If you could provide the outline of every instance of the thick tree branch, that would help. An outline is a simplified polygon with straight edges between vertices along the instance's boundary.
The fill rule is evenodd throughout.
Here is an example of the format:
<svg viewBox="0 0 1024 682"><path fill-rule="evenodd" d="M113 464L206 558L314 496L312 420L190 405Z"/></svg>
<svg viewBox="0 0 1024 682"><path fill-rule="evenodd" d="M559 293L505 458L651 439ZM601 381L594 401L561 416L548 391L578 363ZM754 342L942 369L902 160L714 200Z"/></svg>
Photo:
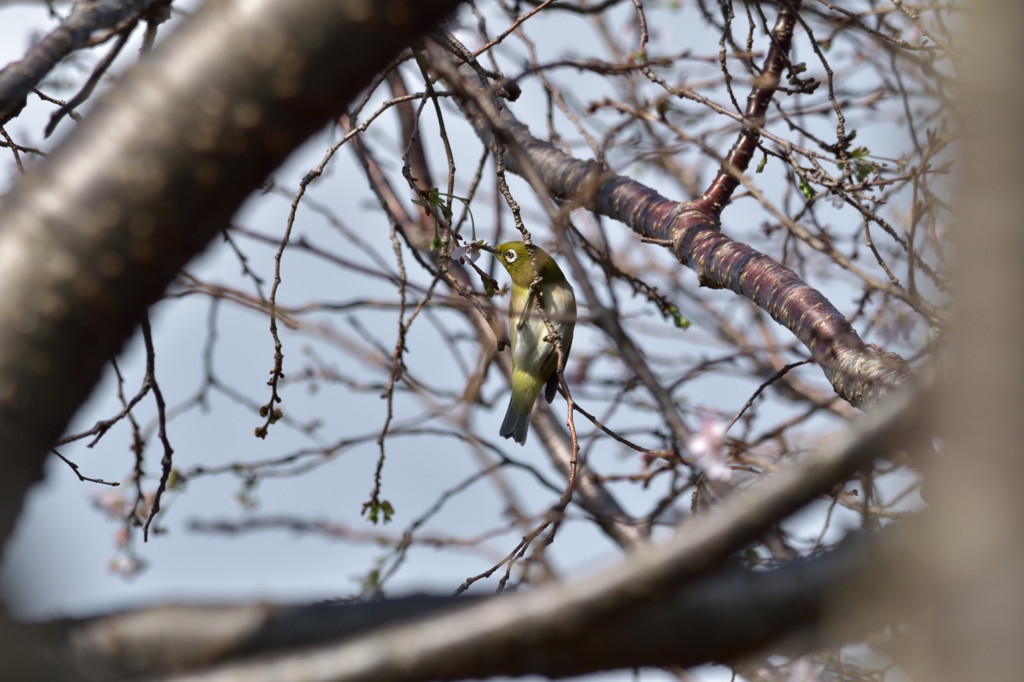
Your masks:
<svg viewBox="0 0 1024 682"><path fill-rule="evenodd" d="M910 529L900 527L846 540L836 550L808 559L799 559L771 571L755 571L731 564L705 576L669 587L657 599L637 603L634 608L594 621L574 621L571 627L539 632L516 626L510 636L488 648L459 645L457 638L471 638L472 622L491 612L506 621L522 607L522 597L448 597L417 595L379 602L308 606L236 605L172 605L40 627L49 655L87 673L87 679L137 679L221 663L220 667L169 677L178 682L357 680L403 681L539 674L554 678L625 668L729 662L774 642L801 650L842 643L883 625L861 623L837 630L822 628L839 593L846 592L846 600L872 598L863 591L872 576L895 574L894 567L906 559ZM893 589L884 581L870 589Z"/></svg>
<svg viewBox="0 0 1024 682"><path fill-rule="evenodd" d="M883 589L892 588L878 577L899 574L891 568L916 549L913 529L886 531L873 540L851 539L830 555L793 561L774 571L748 571L731 565L728 558L779 521L871 460L915 440L921 420L920 397L908 389L857 422L855 427L807 459L727 498L712 514L687 521L671 541L632 554L628 562L569 585L550 585L528 593L473 602L420 597L354 607L295 609L284 607L170 607L70 624L56 653L103 675L165 671L245 654L262 653L258 659L236 661L218 669L186 674L171 679L216 682L239 680L352 680L405 681L535 673L558 677L623 667L729 661L819 623L838 592L856 592L869 576ZM272 653L270 649L314 643L314 646ZM865 628L879 624L850 623L848 627ZM382 624L391 626L381 631L367 631ZM438 613L456 603L463 607Z"/></svg>
<svg viewBox="0 0 1024 682"><path fill-rule="evenodd" d="M325 3L308 0L211 2L121 81L100 106L37 171L24 177L5 200L0 216L0 265L4 295L0 302L0 438L4 460L3 490L0 496L0 539L8 535L28 486L40 478L44 455L92 388L104 363L118 351L148 306L155 301L180 268L220 230L252 190L304 140L334 116L385 63L458 4L455 0L396 0L378 3Z"/></svg>
<svg viewBox="0 0 1024 682"><path fill-rule="evenodd" d="M690 202L672 201L634 180L612 173L592 162L575 159L550 144L533 136L473 70L466 68L449 84L458 94L457 101L483 141L502 158L507 170L539 178L549 193L573 206L580 206L622 222L641 236L670 245L680 262L697 271L702 286L730 289L755 303L780 324L786 327L807 347L839 395L856 407L870 406L909 378L910 368L899 356L879 351L866 345L840 312L821 293L804 282L795 272L743 243L733 241L720 231L716 217ZM441 72L452 73L450 68L440 67Z"/></svg>

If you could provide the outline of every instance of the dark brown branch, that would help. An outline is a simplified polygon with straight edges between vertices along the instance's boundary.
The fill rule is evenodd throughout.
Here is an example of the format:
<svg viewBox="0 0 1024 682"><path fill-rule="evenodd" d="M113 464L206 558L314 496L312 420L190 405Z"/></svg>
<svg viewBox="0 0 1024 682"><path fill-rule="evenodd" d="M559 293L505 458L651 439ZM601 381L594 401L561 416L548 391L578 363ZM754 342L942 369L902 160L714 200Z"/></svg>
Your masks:
<svg viewBox="0 0 1024 682"><path fill-rule="evenodd" d="M733 241L720 231L717 219L688 203L667 199L645 185L603 169L599 165L573 158L550 144L533 136L499 99L491 99L490 91L467 70L466 77L452 87L462 92L457 100L483 140L497 154L501 154L506 167L513 172L536 174L552 196L623 222L642 237L671 244L677 259L697 272L703 286L729 289L753 301L778 323L786 327L809 349L838 394L856 407L869 406L910 378L910 369L900 357L868 347L836 308L821 293L804 282L795 272L743 243ZM497 112L497 125L481 110L484 98ZM528 169L518 160L525 156Z"/></svg>
<svg viewBox="0 0 1024 682"><path fill-rule="evenodd" d="M148 308L187 261L204 248L248 196L290 152L333 117L394 56L459 4L454 0L406 0L360 5L360 13L349 15L355 5L304 0L268 0L255 9L232 3L209 3L130 72L42 166L22 177L0 209L0 261L4 295L0 301L0 436L5 464L0 509L0 538L7 538L28 486L41 478L43 457L92 388L105 362L117 352Z"/></svg>
<svg viewBox="0 0 1024 682"><path fill-rule="evenodd" d="M65 115L70 115L79 106L91 96L102 77L106 74L117 57L121 52L134 31L137 21L131 21L121 32L114 45L104 57L96 66L83 87L75 95L52 114L48 123L44 130L44 136L48 138Z"/></svg>
<svg viewBox="0 0 1024 682"><path fill-rule="evenodd" d="M10 63L0 71L0 126L18 113L24 105L28 94L42 81L61 60L72 52L85 46L90 37L97 31L113 27L166 0L95 0L91 2L76 2L69 16L60 26L31 48L22 60Z"/></svg>
<svg viewBox="0 0 1024 682"><path fill-rule="evenodd" d="M809 559L799 559L772 571L754 571L731 564L704 577L666 590L657 600L639 603L621 614L584 622L572 619L572 626L544 639L513 625L520 632L494 647L458 646L447 657L430 650L430 631L448 632L486 611L518 611L527 600L520 597L455 597L420 595L366 603L305 605L169 605L46 627L71 645L50 641L48 655L90 672L89 679L151 679L151 675L223 664L164 680L223 682L250 679L286 679L295 682L318 679L312 671L331 660L332 680L373 680L383 682L446 680L532 674L555 678L626 668L730 662L761 647L790 638L786 647L803 649L844 643L845 637L867 634L862 623L841 632L820 627L837 592L848 592L848 598L870 599L863 588L869 578L890 575L905 556L907 529L899 528L844 541L837 550ZM393 664L378 654L392 648L403 652ZM363 646L371 662L367 668L359 666L357 648Z"/></svg>
<svg viewBox="0 0 1024 682"><path fill-rule="evenodd" d="M801 0L782 1L776 24L771 35L772 43L760 76L749 94L741 133L727 156L711 185L702 195L693 201L693 208L717 217L730 200L739 183L739 176L747 169L758 143L769 105L778 87L783 67L787 64L797 13L800 8Z"/></svg>

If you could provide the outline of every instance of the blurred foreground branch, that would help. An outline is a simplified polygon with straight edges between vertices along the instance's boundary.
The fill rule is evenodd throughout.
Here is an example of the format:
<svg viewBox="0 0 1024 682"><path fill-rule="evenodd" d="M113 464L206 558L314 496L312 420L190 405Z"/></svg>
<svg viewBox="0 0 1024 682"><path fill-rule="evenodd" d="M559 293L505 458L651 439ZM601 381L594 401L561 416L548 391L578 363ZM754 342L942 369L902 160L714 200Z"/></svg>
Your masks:
<svg viewBox="0 0 1024 682"><path fill-rule="evenodd" d="M261 3L219 2L210 3L132 71L41 167L23 178L5 199L0 215L0 270L4 294L0 304L0 437L6 464L0 492L0 539L8 536L28 486L41 477L43 458L98 379L102 365L114 356L177 272L223 228L247 196L304 140L325 125L390 59L459 3L452 0L377 3L323 3L304 0L270 0Z"/></svg>
<svg viewBox="0 0 1024 682"><path fill-rule="evenodd" d="M774 642L803 648L840 643L881 624L851 621L849 627L828 631L818 628L843 594L843 603L868 599L863 589L898 592L884 577L904 578L894 567L917 549L912 524L848 539L829 554L794 560L770 571L753 571L737 565L728 557L855 469L917 437L920 415L918 395L906 390L893 399L890 410L877 410L813 456L726 500L712 513L683 524L673 540L632 554L628 562L568 585L551 585L523 594L484 599L417 596L368 604L306 607L230 606L170 606L45 627L53 655L98 679L163 673L241 656L219 668L166 679L226 682L234 680L411 680L451 679L535 673L558 677L626 667L733 661ZM280 651L300 644L315 646Z"/></svg>

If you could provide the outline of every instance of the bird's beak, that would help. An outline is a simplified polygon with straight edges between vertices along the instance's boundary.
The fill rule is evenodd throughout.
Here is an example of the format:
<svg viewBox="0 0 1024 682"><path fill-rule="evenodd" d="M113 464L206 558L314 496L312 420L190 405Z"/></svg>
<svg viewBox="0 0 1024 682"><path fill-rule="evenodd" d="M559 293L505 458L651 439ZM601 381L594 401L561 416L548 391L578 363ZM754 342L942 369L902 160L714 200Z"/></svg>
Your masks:
<svg viewBox="0 0 1024 682"><path fill-rule="evenodd" d="M493 254L499 254L499 251L494 247L482 244L478 244L479 248L482 250L489 252Z"/></svg>

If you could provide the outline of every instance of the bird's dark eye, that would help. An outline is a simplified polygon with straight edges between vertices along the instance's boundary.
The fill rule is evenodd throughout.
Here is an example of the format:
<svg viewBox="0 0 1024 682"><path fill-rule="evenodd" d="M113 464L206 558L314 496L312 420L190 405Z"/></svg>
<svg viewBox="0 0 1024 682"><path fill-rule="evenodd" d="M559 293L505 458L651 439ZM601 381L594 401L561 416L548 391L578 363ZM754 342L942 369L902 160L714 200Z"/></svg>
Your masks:
<svg viewBox="0 0 1024 682"><path fill-rule="evenodd" d="M505 256L508 263L512 263L516 261L517 255L514 250L510 250L506 252Z"/></svg>

